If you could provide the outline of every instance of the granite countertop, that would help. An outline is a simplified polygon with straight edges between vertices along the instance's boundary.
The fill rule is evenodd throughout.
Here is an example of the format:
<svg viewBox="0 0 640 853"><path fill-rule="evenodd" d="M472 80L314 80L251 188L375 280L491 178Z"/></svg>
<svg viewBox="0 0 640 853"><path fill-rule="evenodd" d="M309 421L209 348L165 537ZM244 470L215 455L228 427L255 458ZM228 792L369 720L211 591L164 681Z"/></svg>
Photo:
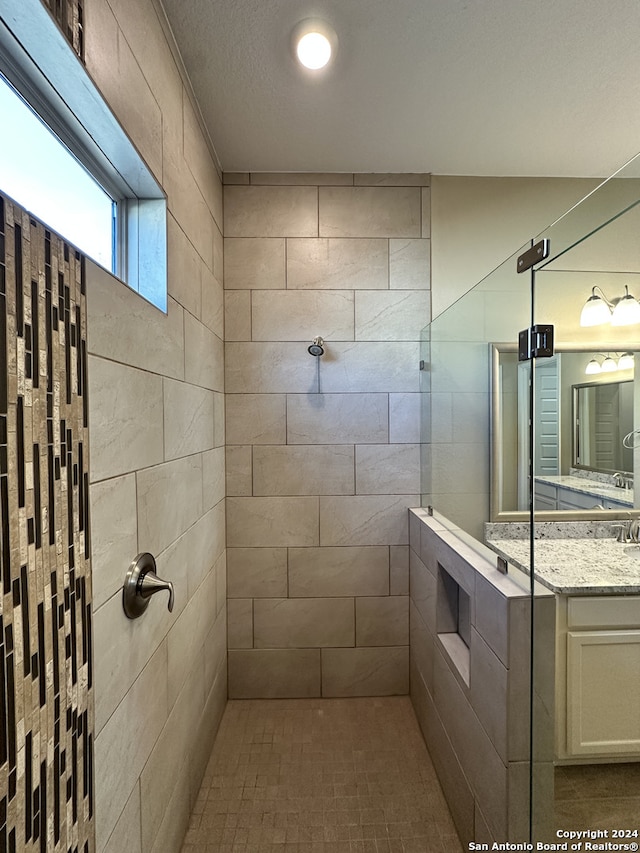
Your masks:
<svg viewBox="0 0 640 853"><path fill-rule="evenodd" d="M634 493L633 488L629 489L620 488L610 483L593 480L583 476L572 474L564 475L536 475L534 478L536 482L546 483L584 494L611 500L633 507L634 503Z"/></svg>
<svg viewBox="0 0 640 853"><path fill-rule="evenodd" d="M556 593L569 594L640 594L640 545L618 543L615 538L544 538L535 540L534 549L535 579ZM514 565L530 575L530 547L528 539L510 539L504 538L487 541L487 545Z"/></svg>

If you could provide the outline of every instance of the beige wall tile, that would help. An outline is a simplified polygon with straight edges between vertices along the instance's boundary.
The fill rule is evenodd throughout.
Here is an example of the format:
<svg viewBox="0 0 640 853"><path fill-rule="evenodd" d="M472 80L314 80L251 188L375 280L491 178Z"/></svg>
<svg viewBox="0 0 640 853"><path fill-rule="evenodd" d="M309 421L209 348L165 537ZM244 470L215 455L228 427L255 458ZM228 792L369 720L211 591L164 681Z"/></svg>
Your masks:
<svg viewBox="0 0 640 853"><path fill-rule="evenodd" d="M224 392L224 348L222 340L208 328L189 314L185 312L185 350L184 354L185 370L185 378L187 382L217 391Z"/></svg>
<svg viewBox="0 0 640 853"><path fill-rule="evenodd" d="M157 828L157 832L153 846L149 848L150 853L179 853L186 832L189 825L190 813L189 780L191 766L185 761L176 774L175 767L173 772L177 777L173 792Z"/></svg>
<svg viewBox="0 0 640 853"><path fill-rule="evenodd" d="M132 853L142 853L140 806L140 788L136 786L130 796L116 825L111 834L104 847L98 843L97 850L103 853L121 853L124 849Z"/></svg>
<svg viewBox="0 0 640 853"><path fill-rule="evenodd" d="M430 290L431 283L430 274L430 240L422 239L390 239L389 244L389 285L390 289L407 290ZM430 319L429 312L425 325Z"/></svg>
<svg viewBox="0 0 640 853"><path fill-rule="evenodd" d="M430 187L423 187L421 191L422 199L421 207L422 209L422 238L430 238L431 234L431 191Z"/></svg>
<svg viewBox="0 0 640 853"><path fill-rule="evenodd" d="M389 441L394 444L405 443L419 443L421 439L421 417L422 395L417 393L407 394L389 394Z"/></svg>
<svg viewBox="0 0 640 853"><path fill-rule="evenodd" d="M414 341L421 339L421 331L429 321L429 296L428 292L412 291L373 292L360 291L355 294L356 340L391 341L407 340Z"/></svg>
<svg viewBox="0 0 640 853"><path fill-rule="evenodd" d="M412 600L430 632L434 635L437 631L436 616L437 594L437 582L436 577L425 565L412 549L410 555L410 588Z"/></svg>
<svg viewBox="0 0 640 853"><path fill-rule="evenodd" d="M408 526L406 509L419 504L419 497L414 495L385 496L365 496L320 498L320 545L401 545L408 543Z"/></svg>
<svg viewBox="0 0 640 853"><path fill-rule="evenodd" d="M285 240L281 238L242 238L226 237L224 241L224 289L281 289L285 287Z"/></svg>
<svg viewBox="0 0 640 853"><path fill-rule="evenodd" d="M354 494L354 450L352 446L332 445L325 446L317 445L287 446L278 447L272 446L256 446L253 450L253 494L258 495L311 495Z"/></svg>
<svg viewBox="0 0 640 853"><path fill-rule="evenodd" d="M526 748L525 754L508 756L508 670L486 644L478 633L472 628L470 651L470 701L479 719L505 765L510 760L527 760ZM523 708L528 700L523 696ZM516 724L516 718L511 722Z"/></svg>
<svg viewBox="0 0 640 853"><path fill-rule="evenodd" d="M385 239L329 239L325 238L305 239L289 238L287 242L287 289L339 289L354 290L361 289L370 290L387 289L389 285L389 241Z"/></svg>
<svg viewBox="0 0 640 853"><path fill-rule="evenodd" d="M215 273L214 262L214 222L210 211L199 187L182 155L178 154L174 163L165 172L162 184L168 197L168 208L206 266Z"/></svg>
<svg viewBox="0 0 640 853"><path fill-rule="evenodd" d="M213 233L213 266L211 268L216 279L222 283L224 280L224 241L222 229L214 222Z"/></svg>
<svg viewBox="0 0 640 853"><path fill-rule="evenodd" d="M249 496L253 495L252 486L252 455L253 447L237 445L226 447L226 496Z"/></svg>
<svg viewBox="0 0 640 853"><path fill-rule="evenodd" d="M416 342L371 342L341 343L330 343L329 352L332 358L321 364L321 386L324 393L345 392L349 393L366 392L410 392L419 390L419 373L420 345Z"/></svg>
<svg viewBox="0 0 640 853"><path fill-rule="evenodd" d="M316 360L307 353L307 341L298 343L248 343L228 342L225 347L226 355L226 389L228 393L313 393L317 388Z"/></svg>
<svg viewBox="0 0 640 853"><path fill-rule="evenodd" d="M89 357L88 364L89 396L90 403L89 412L91 443L91 478L93 482L127 473L141 467L155 465L163 460L162 396L162 377L94 357ZM140 412L144 412L145 418L140 418Z"/></svg>
<svg viewBox="0 0 640 853"><path fill-rule="evenodd" d="M320 649L279 649L271 650L253 649L251 650L231 650L228 657L229 675L229 699L260 698L299 698L320 696Z"/></svg>
<svg viewBox="0 0 640 853"><path fill-rule="evenodd" d="M224 290L221 278L216 277L210 269L203 264L201 270L201 290L202 310L201 319L203 324L212 331L222 340L224 339Z"/></svg>
<svg viewBox="0 0 640 853"><path fill-rule="evenodd" d="M167 219L167 249L168 291L174 299L194 316L200 318L202 307L202 286L201 282L203 261L174 217L168 212Z"/></svg>
<svg viewBox="0 0 640 853"><path fill-rule="evenodd" d="M223 185L231 184L248 185L250 182L250 172L225 172L223 174Z"/></svg>
<svg viewBox="0 0 640 853"><path fill-rule="evenodd" d="M203 472L203 512L209 510L225 497L225 447L217 447L202 454Z"/></svg>
<svg viewBox="0 0 640 853"><path fill-rule="evenodd" d="M94 609L100 607L111 595L122 587L124 578L123 571L137 554L136 486L134 474L116 478L93 484L90 488L92 599Z"/></svg>
<svg viewBox="0 0 640 853"><path fill-rule="evenodd" d="M224 196L225 215L224 220L224 234L229 237L306 237L318 235L318 191L316 187L276 187L226 186Z"/></svg>
<svg viewBox="0 0 640 853"><path fill-rule="evenodd" d="M335 649L322 649L322 689L324 697L387 695L398 695L407 694L409 687L408 656L408 647Z"/></svg>
<svg viewBox="0 0 640 853"><path fill-rule="evenodd" d="M252 294L252 340L257 341L306 341L310 343L317 334L321 334L327 341L336 340L354 340L354 305L353 294L343 291L273 291L257 291Z"/></svg>
<svg viewBox="0 0 640 853"><path fill-rule="evenodd" d="M90 353L132 366L177 378L184 378L183 348L184 344L183 321L184 310L172 299L168 298L168 315L163 313L105 270L89 261L87 265L88 274L87 295L88 348Z"/></svg>
<svg viewBox="0 0 640 853"><path fill-rule="evenodd" d="M389 551L385 546L353 547L289 548L289 597L313 597L385 595L389 592Z"/></svg>
<svg viewBox="0 0 640 853"><path fill-rule="evenodd" d="M353 598L299 598L297 599L254 599L254 644L256 648L289 648L353 646L355 641L354 610Z"/></svg>
<svg viewBox="0 0 640 853"><path fill-rule="evenodd" d="M417 187L364 187L342 188L320 187L319 192L319 237L421 237L421 190Z"/></svg>
<svg viewBox="0 0 640 853"><path fill-rule="evenodd" d="M317 497L298 497L294 498L282 497L232 497L227 499L227 547L272 547L313 546L319 544L319 510Z"/></svg>
<svg viewBox="0 0 640 853"><path fill-rule="evenodd" d="M382 597L356 598L356 645L373 647L382 646L409 646L409 636L408 596L386 596Z"/></svg>
<svg viewBox="0 0 640 853"><path fill-rule="evenodd" d="M287 597L287 548L228 548L227 556L228 594L230 598L257 598L261 597L274 598Z"/></svg>
<svg viewBox="0 0 640 853"><path fill-rule="evenodd" d="M286 444L286 397L282 394L226 394L226 423L227 441L231 444Z"/></svg>
<svg viewBox="0 0 640 853"><path fill-rule="evenodd" d="M165 459L169 460L210 449L214 445L213 420L214 399L212 392L197 386L164 378L163 383L164 417L164 437Z"/></svg>
<svg viewBox="0 0 640 853"><path fill-rule="evenodd" d="M389 440L388 419L388 396L384 394L344 394L287 395L287 444L304 444L385 443Z"/></svg>
<svg viewBox="0 0 640 853"><path fill-rule="evenodd" d="M214 392L214 443L215 447L220 447L226 444L226 416L225 412L226 408L225 403L226 398L224 393Z"/></svg>
<svg viewBox="0 0 640 853"><path fill-rule="evenodd" d="M409 614L410 646L410 658L411 666L417 669L419 676L429 691L433 694L433 671L434 649L434 637L429 631L413 602L410 600Z"/></svg>
<svg viewBox="0 0 640 853"><path fill-rule="evenodd" d="M226 672L227 650L227 630L226 605L215 620L205 640L204 657L204 682L205 696L209 695L210 702L212 692L222 690L217 682L222 679L224 683L222 702L226 705ZM215 737L215 730L210 736ZM198 750L197 742L194 749Z"/></svg>
<svg viewBox="0 0 640 853"><path fill-rule="evenodd" d="M175 604L174 615L179 614L187 603L198 590L204 580L211 572L215 562L225 551L225 521L224 504L220 503L201 517L163 551L156 555L157 574L172 581L175 588Z"/></svg>
<svg viewBox="0 0 640 853"><path fill-rule="evenodd" d="M246 599L229 599L227 602L227 629L228 649L234 649L253 648L253 599L250 598Z"/></svg>
<svg viewBox="0 0 640 853"><path fill-rule="evenodd" d="M430 173L356 173L354 176L354 182L356 186L429 186L430 182Z"/></svg>
<svg viewBox="0 0 640 853"><path fill-rule="evenodd" d="M163 643L95 739L95 766L102 770L95 775L96 801L100 806L96 811L96 834L98 846L103 846L127 803L147 760L167 718L167 647Z"/></svg>
<svg viewBox="0 0 640 853"><path fill-rule="evenodd" d="M278 173L270 172L266 173L252 172L250 178L251 185L288 185L292 186L309 185L313 186L326 185L342 186L343 185L353 185L354 174L344 173L306 173L290 172Z"/></svg>
<svg viewBox="0 0 640 853"><path fill-rule="evenodd" d="M251 341L251 292L242 290L234 291L225 291L224 303L225 323L225 341Z"/></svg>
<svg viewBox="0 0 640 853"><path fill-rule="evenodd" d="M190 97L183 97L183 126L184 154L190 169L198 185L202 190L207 206L219 228L223 226L222 205L222 183L218 174L215 163L202 130L200 121Z"/></svg>
<svg viewBox="0 0 640 853"><path fill-rule="evenodd" d="M390 546L390 595L408 595L409 591L409 546Z"/></svg>
<svg viewBox="0 0 640 853"><path fill-rule="evenodd" d="M204 645L209 632L216 603L216 575L212 572L206 576L204 581L190 600L170 630L167 638L168 654L168 698L169 708L173 707L185 681L189 681L189 676L193 666L200 668L201 679L204 675Z"/></svg>
<svg viewBox="0 0 640 853"><path fill-rule="evenodd" d="M357 445L355 451L356 467L356 494L407 494L420 492L420 445L401 444L399 445Z"/></svg>
<svg viewBox="0 0 640 853"><path fill-rule="evenodd" d="M202 461L200 456L196 455L142 470L137 472L138 530L138 546L141 551L147 550L157 554L188 529L202 514Z"/></svg>

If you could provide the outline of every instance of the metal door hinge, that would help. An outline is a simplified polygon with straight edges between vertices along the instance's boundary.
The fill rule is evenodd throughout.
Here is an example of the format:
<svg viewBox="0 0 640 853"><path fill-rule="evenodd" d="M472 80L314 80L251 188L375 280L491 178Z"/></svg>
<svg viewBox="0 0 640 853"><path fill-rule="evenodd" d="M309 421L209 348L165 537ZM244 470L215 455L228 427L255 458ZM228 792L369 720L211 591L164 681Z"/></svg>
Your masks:
<svg viewBox="0 0 640 853"><path fill-rule="evenodd" d="M521 273L529 269L539 262L547 258L550 252L550 239L544 238L534 245L528 250L518 257L517 262L517 272Z"/></svg>
<svg viewBox="0 0 640 853"><path fill-rule="evenodd" d="M522 330L519 334L519 361L524 361L533 358L540 358L554 356L554 326L545 324L535 324L528 329Z"/></svg>

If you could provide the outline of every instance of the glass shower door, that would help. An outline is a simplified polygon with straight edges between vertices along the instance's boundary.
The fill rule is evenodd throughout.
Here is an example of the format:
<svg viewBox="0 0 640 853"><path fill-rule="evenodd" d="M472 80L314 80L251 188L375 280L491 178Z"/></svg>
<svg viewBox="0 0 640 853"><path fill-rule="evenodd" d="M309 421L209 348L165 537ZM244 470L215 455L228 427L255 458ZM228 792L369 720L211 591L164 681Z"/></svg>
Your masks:
<svg viewBox="0 0 640 853"><path fill-rule="evenodd" d="M545 590L548 597L532 597L531 786L531 841L570 845L581 839L633 846L591 849L636 849L640 830L640 550L637 518L640 514L640 309L640 166L634 160L541 235L550 240L551 254L530 273L532 324L554 325L554 355L530 360L530 427L531 581Z"/></svg>

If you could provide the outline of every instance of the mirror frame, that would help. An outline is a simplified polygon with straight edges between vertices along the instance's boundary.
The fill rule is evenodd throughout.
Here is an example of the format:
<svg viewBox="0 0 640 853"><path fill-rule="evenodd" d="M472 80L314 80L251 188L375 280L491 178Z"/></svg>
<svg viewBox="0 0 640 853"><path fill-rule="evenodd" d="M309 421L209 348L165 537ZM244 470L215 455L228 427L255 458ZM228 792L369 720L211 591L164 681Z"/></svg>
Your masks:
<svg viewBox="0 0 640 853"><path fill-rule="evenodd" d="M489 344L490 350L490 415L489 419L490 447L490 488L489 501L491 522L513 522L528 523L531 519L531 510L503 510L500 506L500 498L504 474L501 449L502 445L502 430L501 411L502 389L500 378L500 353L518 353L518 344L514 342L493 342ZM536 510L534 516L536 521L584 521L599 520L606 521L622 518L634 517L640 515L640 507L627 510ZM583 352L620 351L620 343L598 342L595 348L584 343L566 342L555 344L555 352Z"/></svg>
<svg viewBox="0 0 640 853"><path fill-rule="evenodd" d="M579 393L582 389L591 388L596 388L608 385L634 384L634 379L623 379L625 380L606 382L587 382L571 385L572 397L572 420L571 467L577 470L590 471L604 474L613 475L616 469L610 469L598 468L580 463L576 461L579 440L578 419ZM633 471L626 471L618 465L620 473L626 476L635 476Z"/></svg>

